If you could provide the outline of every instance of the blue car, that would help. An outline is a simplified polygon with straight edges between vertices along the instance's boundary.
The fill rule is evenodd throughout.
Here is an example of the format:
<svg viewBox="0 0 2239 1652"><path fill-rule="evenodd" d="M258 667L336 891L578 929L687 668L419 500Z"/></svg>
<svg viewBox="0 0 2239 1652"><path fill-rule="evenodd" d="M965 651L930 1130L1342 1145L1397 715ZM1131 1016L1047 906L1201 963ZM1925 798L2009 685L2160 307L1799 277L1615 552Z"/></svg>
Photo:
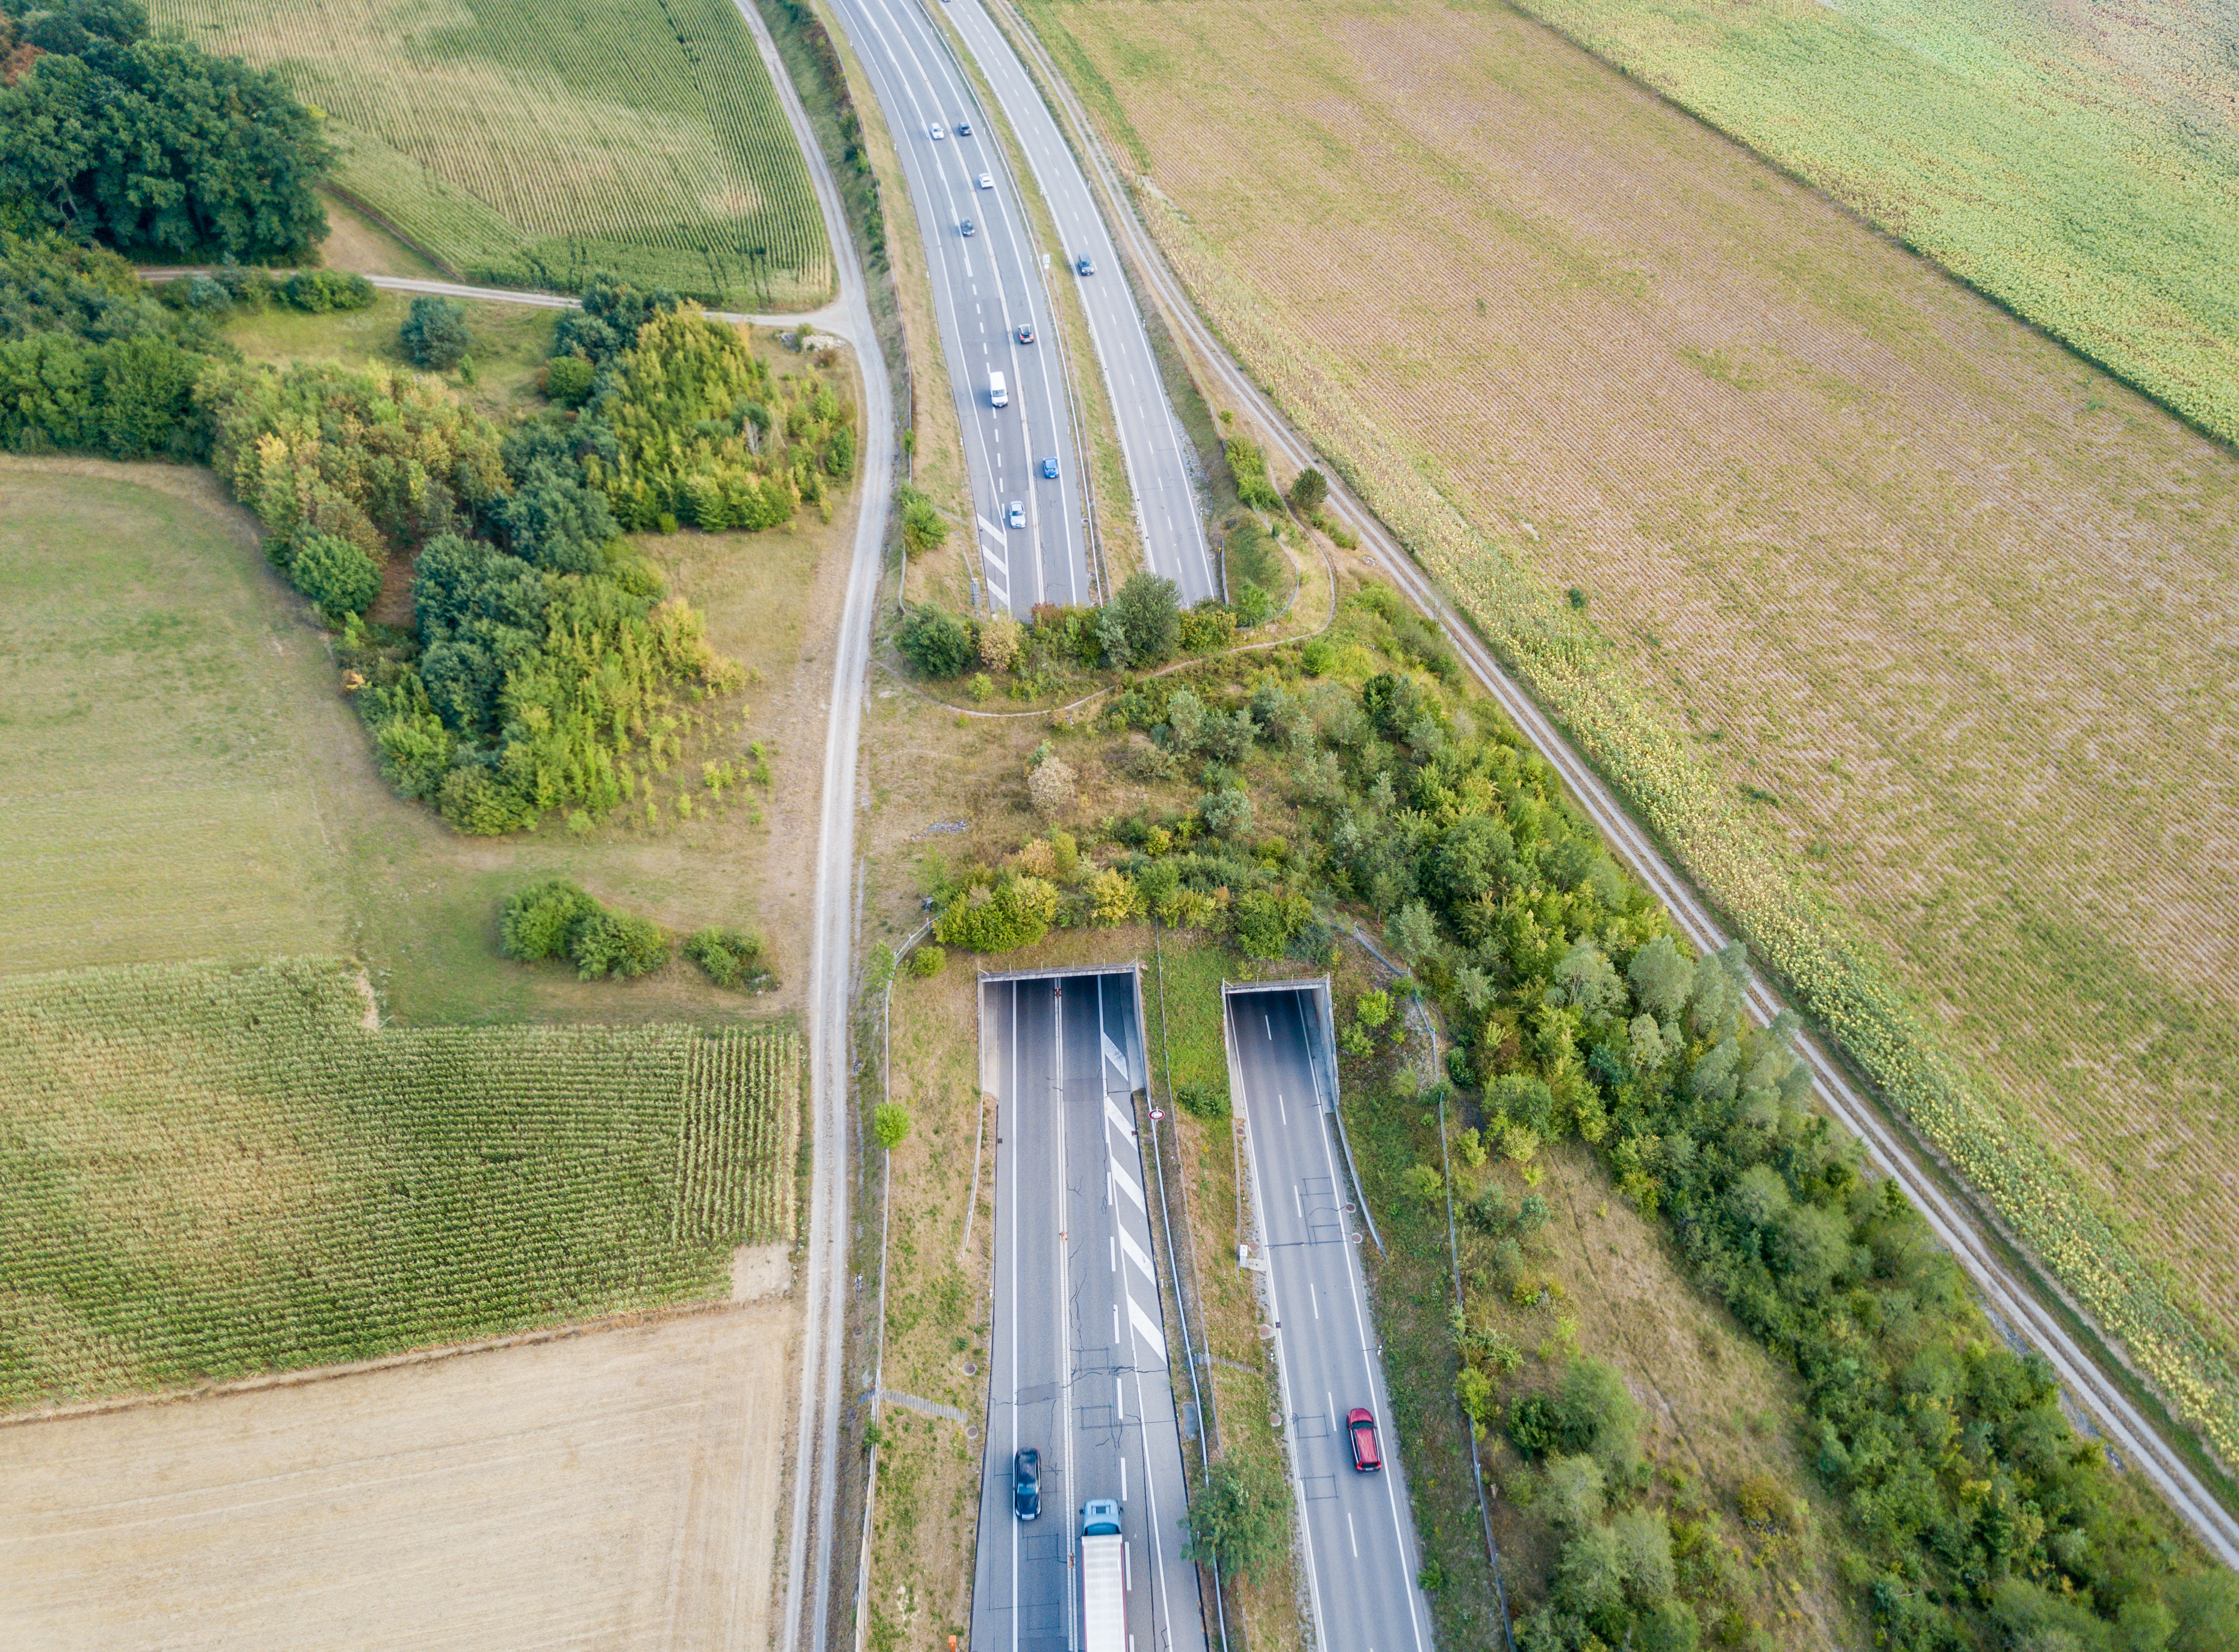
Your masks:
<svg viewBox="0 0 2239 1652"><path fill-rule="evenodd" d="M1047 479L1056 479L1059 475L1058 461L1053 457L1045 457L1041 462L1041 475Z"/></svg>
<svg viewBox="0 0 2239 1652"><path fill-rule="evenodd" d="M1032 1521L1038 1518L1040 1509L1039 1452L1030 1448L1018 1451L1014 1459L1014 1514L1020 1521Z"/></svg>

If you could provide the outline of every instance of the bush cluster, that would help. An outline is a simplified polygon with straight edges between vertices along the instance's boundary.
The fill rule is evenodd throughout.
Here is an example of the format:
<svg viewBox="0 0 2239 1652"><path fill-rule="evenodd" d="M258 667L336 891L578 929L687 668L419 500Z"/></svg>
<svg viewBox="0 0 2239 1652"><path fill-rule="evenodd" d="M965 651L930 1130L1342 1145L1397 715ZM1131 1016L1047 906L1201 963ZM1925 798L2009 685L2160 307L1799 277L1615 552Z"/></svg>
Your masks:
<svg viewBox="0 0 2239 1652"><path fill-rule="evenodd" d="M580 980L638 977L662 966L670 959L669 936L648 919L605 908L580 887L563 880L550 880L530 885L503 899L500 914L501 949L506 956L525 962L565 957L576 965Z"/></svg>
<svg viewBox="0 0 2239 1652"><path fill-rule="evenodd" d="M767 966L761 936L736 928L709 926L693 932L682 943L682 951L719 986L757 992L772 989L777 983L775 974Z"/></svg>

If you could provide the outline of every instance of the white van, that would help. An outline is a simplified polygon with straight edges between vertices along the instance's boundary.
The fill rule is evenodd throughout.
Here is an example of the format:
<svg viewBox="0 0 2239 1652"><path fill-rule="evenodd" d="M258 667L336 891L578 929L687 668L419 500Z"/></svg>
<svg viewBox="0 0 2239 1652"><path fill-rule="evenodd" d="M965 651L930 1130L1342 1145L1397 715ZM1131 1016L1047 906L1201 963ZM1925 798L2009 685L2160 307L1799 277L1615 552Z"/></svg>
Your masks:
<svg viewBox="0 0 2239 1652"><path fill-rule="evenodd" d="M1003 374L1000 371L991 370L989 376L989 391L991 406L1000 409L1007 406L1009 400L1007 385Z"/></svg>

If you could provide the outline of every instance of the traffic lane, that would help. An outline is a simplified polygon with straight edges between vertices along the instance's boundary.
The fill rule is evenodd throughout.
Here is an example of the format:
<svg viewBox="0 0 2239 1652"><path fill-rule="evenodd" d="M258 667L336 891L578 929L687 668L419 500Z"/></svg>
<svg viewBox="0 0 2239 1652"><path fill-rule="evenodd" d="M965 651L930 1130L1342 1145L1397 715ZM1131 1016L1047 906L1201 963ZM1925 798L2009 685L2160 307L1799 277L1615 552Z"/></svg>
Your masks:
<svg viewBox="0 0 2239 1652"><path fill-rule="evenodd" d="M1302 991L1232 996L1229 1011L1246 1103L1254 1193L1267 1250L1286 1412L1293 1433L1297 1496L1307 1542L1309 1582L1325 1644L1335 1652L1427 1652L1426 1608L1415 1588L1418 1554L1385 1389L1353 1239L1358 1220L1345 1209L1330 1122L1316 1097L1309 1048L1312 1001ZM1385 1468L1366 1475L1352 1469L1344 1415L1358 1405L1374 1416Z"/></svg>
<svg viewBox="0 0 2239 1652"><path fill-rule="evenodd" d="M1086 179L1025 67L977 0L953 0L949 10L1017 131L1072 260L1085 252L1095 261L1098 276L1075 276L1120 429L1123 456L1137 500L1146 556L1155 571L1176 579L1186 601L1219 593L1181 431L1163 389L1141 314L1119 268L1117 253Z"/></svg>
<svg viewBox="0 0 2239 1652"><path fill-rule="evenodd" d="M960 226L968 217L979 227L976 176L956 150L952 123L972 106L945 52L908 27L908 17L878 0L845 0L840 14L873 77L874 88L898 141L925 244L960 423L963 427L990 598L1013 610L1074 593L1085 587L1086 560L1075 513L1061 511L1020 533L1007 529L1010 500L1037 501L1031 474L1037 448L1049 445L1068 420L1066 403L1023 391L1012 401L1023 423L992 407L987 375L990 367L1020 383L1015 328L1022 319L1042 330L1040 293L1028 263L1032 252L994 227L979 256Z"/></svg>
<svg viewBox="0 0 2239 1652"><path fill-rule="evenodd" d="M980 1652L1056 1652L1066 1644L1068 1511L1073 1502L1065 1425L1066 1303L1057 1266L1065 1154L1055 1096L1060 1084L1054 995L1046 982L993 983L983 989L983 1035L999 1041L996 1143L995 1295L991 1319L989 1407L971 1644ZM1038 1521L1021 1522L1013 1514L1012 1471L1017 1451L1026 1446L1040 1452L1044 1504Z"/></svg>
<svg viewBox="0 0 2239 1652"><path fill-rule="evenodd" d="M1066 508L1062 488L1070 467L1060 465L1059 509L1047 511L1038 471L1040 458L1061 455L1070 407L1037 346L1018 344L1015 328L1022 319L1033 326L1037 337L1046 336L1046 302L1036 270L1037 253L1002 188L979 190L979 177L1008 173L981 122L968 135L956 132L955 123L977 113L951 57L921 12L905 0L860 0L889 34L891 46L931 83L940 85L952 111L947 140L930 141L938 164L953 172L950 194L964 202L954 210L974 221L989 243L988 257L1004 274L1006 310L989 320L983 304L975 304L981 385L989 370L1004 371L1020 420L1018 443L1005 443L1001 424L995 430L997 526L1002 534L1004 561L1019 567L1011 542L1022 532L1032 567L1027 583L1031 600L1079 601L1086 593L1086 557L1078 512ZM1007 507L1014 500L1025 506L1025 528L1010 529ZM974 339L969 329L964 335L967 352Z"/></svg>
<svg viewBox="0 0 2239 1652"><path fill-rule="evenodd" d="M1075 1386L1080 1497L1120 1500L1129 1565L1127 1623L1138 1646L1174 1652L1203 1652L1206 1643L1195 1569L1181 1555L1186 1480L1151 1242L1148 1202L1134 1116L1138 978L1131 973L1070 978L1066 984L1067 1124L1071 1164L1070 1264L1077 1288Z"/></svg>

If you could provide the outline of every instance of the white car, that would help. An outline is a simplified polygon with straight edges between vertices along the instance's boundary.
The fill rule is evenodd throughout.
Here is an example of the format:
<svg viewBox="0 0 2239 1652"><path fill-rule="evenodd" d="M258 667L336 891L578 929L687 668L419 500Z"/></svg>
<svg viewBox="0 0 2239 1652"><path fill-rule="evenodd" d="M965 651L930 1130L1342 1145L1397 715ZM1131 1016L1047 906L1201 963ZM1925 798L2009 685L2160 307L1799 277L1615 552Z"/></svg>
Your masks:
<svg viewBox="0 0 2239 1652"><path fill-rule="evenodd" d="M1016 500L1010 502L1007 515L1007 527L1013 530L1023 529L1026 523L1023 503Z"/></svg>
<svg viewBox="0 0 2239 1652"><path fill-rule="evenodd" d="M981 190L992 190L994 186L994 181L991 174L983 172L978 177L978 187Z"/></svg>
<svg viewBox="0 0 2239 1652"><path fill-rule="evenodd" d="M944 129L941 125L935 123L929 128L930 137L935 141L940 141L947 136Z"/></svg>

